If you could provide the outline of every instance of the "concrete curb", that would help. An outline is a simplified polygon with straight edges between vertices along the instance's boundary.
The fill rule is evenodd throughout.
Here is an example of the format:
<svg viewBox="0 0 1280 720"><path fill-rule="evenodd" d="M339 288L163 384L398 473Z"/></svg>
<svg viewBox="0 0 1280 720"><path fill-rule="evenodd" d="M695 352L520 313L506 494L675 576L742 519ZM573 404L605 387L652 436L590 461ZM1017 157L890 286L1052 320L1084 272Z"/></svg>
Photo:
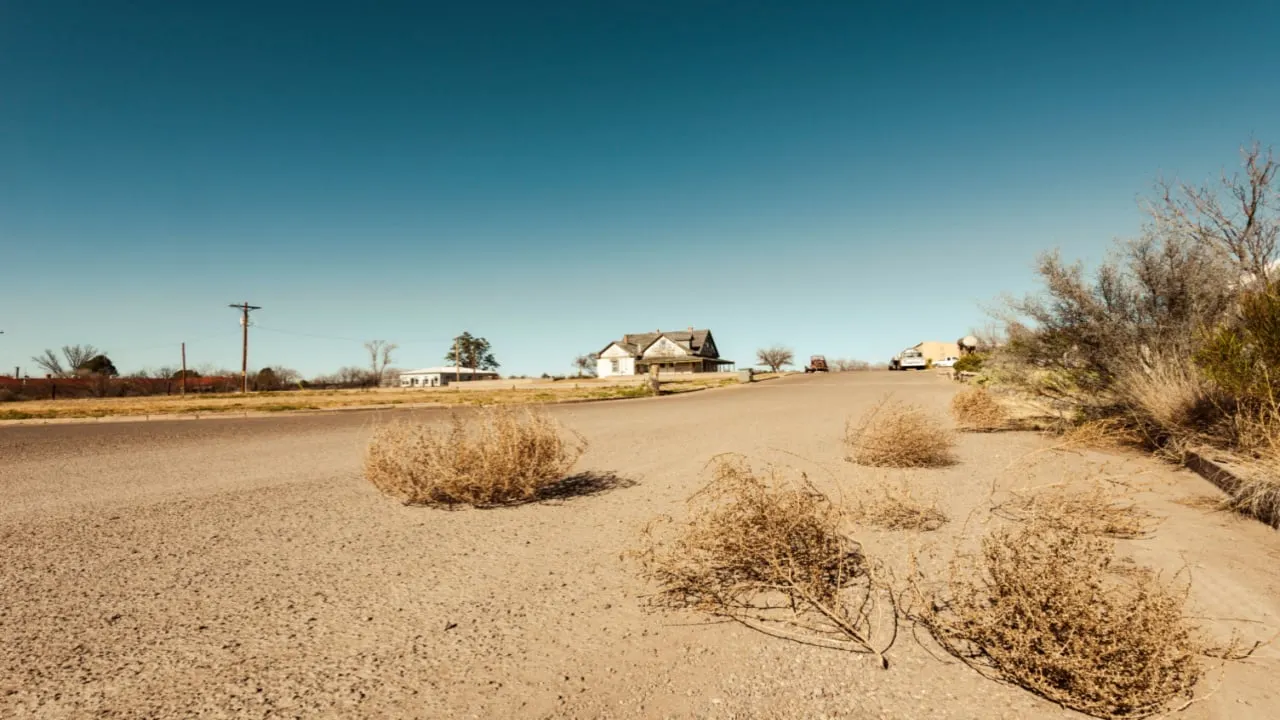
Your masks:
<svg viewBox="0 0 1280 720"><path fill-rule="evenodd" d="M1244 482L1243 478L1222 464L1194 451L1189 451L1183 463L1186 467L1199 475L1229 495L1233 495L1236 489Z"/></svg>

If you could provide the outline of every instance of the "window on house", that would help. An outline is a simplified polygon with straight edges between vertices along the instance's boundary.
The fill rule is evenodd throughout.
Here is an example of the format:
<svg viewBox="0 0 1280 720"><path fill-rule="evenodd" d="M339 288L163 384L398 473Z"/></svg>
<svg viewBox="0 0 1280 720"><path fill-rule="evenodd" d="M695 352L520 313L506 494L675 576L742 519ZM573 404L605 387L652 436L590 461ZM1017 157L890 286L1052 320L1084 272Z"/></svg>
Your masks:
<svg viewBox="0 0 1280 720"><path fill-rule="evenodd" d="M621 363L619 359L611 359L611 372L617 374L621 372Z"/></svg>

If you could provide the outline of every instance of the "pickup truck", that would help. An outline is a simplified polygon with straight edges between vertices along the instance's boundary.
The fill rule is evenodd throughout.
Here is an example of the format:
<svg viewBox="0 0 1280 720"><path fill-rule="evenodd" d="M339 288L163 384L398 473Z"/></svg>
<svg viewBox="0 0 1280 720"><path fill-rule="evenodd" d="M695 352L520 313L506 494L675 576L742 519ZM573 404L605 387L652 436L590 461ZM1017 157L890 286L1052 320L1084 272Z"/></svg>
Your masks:
<svg viewBox="0 0 1280 720"><path fill-rule="evenodd" d="M889 367L890 370L910 370L908 369L922 370L926 369L927 362L920 351L913 348L902 351L891 360Z"/></svg>
<svg viewBox="0 0 1280 720"><path fill-rule="evenodd" d="M815 355L810 358L809 365L805 367L804 373L828 372L829 370L825 357L821 355Z"/></svg>

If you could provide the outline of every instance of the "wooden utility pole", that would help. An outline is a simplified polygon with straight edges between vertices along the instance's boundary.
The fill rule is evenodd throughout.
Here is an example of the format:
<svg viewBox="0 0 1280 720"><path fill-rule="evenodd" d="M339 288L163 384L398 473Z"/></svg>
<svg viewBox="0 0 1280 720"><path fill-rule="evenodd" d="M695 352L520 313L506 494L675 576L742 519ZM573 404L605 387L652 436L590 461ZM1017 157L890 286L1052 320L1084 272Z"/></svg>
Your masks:
<svg viewBox="0 0 1280 720"><path fill-rule="evenodd" d="M241 304L231 304L229 307L240 310L242 314L241 322L242 326L242 393L246 395L248 391L247 368L249 313L254 310L263 309L259 306L252 306L247 301Z"/></svg>
<svg viewBox="0 0 1280 720"><path fill-rule="evenodd" d="M181 345L182 366L181 375L181 396L185 398L187 385L187 372L185 346L185 341Z"/></svg>

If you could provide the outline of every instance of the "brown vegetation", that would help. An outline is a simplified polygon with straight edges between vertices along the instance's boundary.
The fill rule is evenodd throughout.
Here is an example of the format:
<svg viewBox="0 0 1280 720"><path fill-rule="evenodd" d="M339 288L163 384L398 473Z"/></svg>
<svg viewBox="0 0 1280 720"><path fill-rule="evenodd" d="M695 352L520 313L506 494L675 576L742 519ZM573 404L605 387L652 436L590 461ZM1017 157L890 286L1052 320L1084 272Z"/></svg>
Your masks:
<svg viewBox="0 0 1280 720"><path fill-rule="evenodd" d="M974 387L963 390L954 396L951 403L951 411L959 426L963 429L976 432L990 432L1006 428L1008 421L1008 413L985 387Z"/></svg>
<svg viewBox="0 0 1280 720"><path fill-rule="evenodd" d="M945 587L931 591L917 589L918 618L946 650L978 670L1023 687L1061 705L1101 718L1135 718L1156 714L1180 698L1188 698L1201 672L1197 656L1204 649L1183 611L1184 596L1147 569L1118 563L1110 540L1079 532L1064 531L1035 519L1022 527L997 529L984 539L979 557L959 557Z"/></svg>
<svg viewBox="0 0 1280 720"><path fill-rule="evenodd" d="M1280 337L1280 266L1277 262L1280 221L1276 179L1280 167L1271 153L1255 145L1245 150L1240 174L1224 177L1219 187L1162 186L1147 207L1152 218L1140 238L1123 243L1089 278L1080 264L1066 264L1057 254L1042 256L1038 270L1045 288L1039 293L1010 303L1006 317L1008 342L995 354L984 373L1049 402L1053 410L1088 421L1102 419L1124 429L1163 456L1181 461L1208 448L1262 468L1260 475L1275 476L1266 469L1280 462ZM1241 485L1233 506L1266 519L1273 512L1275 491L1265 483Z"/></svg>
<svg viewBox="0 0 1280 720"><path fill-rule="evenodd" d="M947 515L938 507L936 502L923 502L915 498L909 486L904 483L896 486L885 485L880 488L880 492L858 502L850 513L853 520L860 524L894 530L931 531L937 530L948 521Z"/></svg>
<svg viewBox="0 0 1280 720"><path fill-rule="evenodd" d="M901 468L946 466L955 463L953 450L955 442L954 435L935 417L918 406L896 402L886 397L863 416L857 425L849 425L846 429L846 440L849 450L848 461L863 465Z"/></svg>
<svg viewBox="0 0 1280 720"><path fill-rule="evenodd" d="M544 413L503 407L486 409L466 420L454 413L448 425L400 422L376 429L365 458L366 477L380 490L409 504L493 506L534 500L563 480L585 448L582 439L568 439L560 425Z"/></svg>
<svg viewBox="0 0 1280 720"><path fill-rule="evenodd" d="M1267 464L1259 471L1259 475L1243 480L1235 486L1224 504L1230 509L1260 520L1275 528L1280 528L1280 479L1280 472L1273 464Z"/></svg>
<svg viewBox="0 0 1280 720"><path fill-rule="evenodd" d="M892 594L879 592L860 545L842 531L843 514L805 478L785 483L775 474L760 476L740 457L716 461L713 479L690 499L690 516L686 523L663 534L661 527L672 523L668 517L649 525L638 553L644 575L662 588L652 603L661 608L690 609L732 619L772 635L877 655L886 668L885 652L893 637L878 647L871 637L879 625L871 618L880 594L892 605ZM889 615L896 633L896 612Z"/></svg>
<svg viewBox="0 0 1280 720"><path fill-rule="evenodd" d="M1073 491L1059 485L1024 494L1014 493L1012 498L996 506L992 511L998 516L1036 526L1050 527L1062 531L1104 537L1130 539L1149 536L1157 522L1155 517L1118 493L1111 492L1099 484L1087 490Z"/></svg>

